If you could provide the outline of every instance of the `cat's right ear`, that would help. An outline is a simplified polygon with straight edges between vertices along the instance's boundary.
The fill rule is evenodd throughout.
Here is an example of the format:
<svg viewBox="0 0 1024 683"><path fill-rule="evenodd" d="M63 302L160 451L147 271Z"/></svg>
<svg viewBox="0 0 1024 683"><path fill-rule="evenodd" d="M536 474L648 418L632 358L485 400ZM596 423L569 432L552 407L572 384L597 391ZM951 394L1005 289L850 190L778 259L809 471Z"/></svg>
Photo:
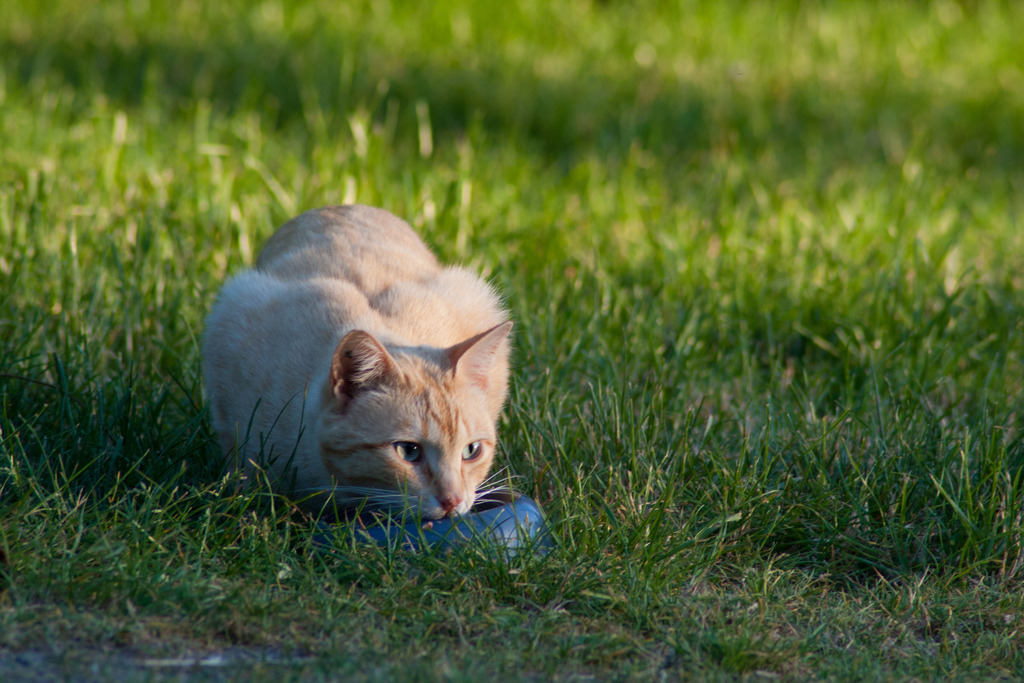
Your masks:
<svg viewBox="0 0 1024 683"><path fill-rule="evenodd" d="M390 370L393 362L391 357L383 346L369 333L359 330L353 330L345 335L339 344L333 356L330 374L330 386L341 410L344 410L351 401L360 391L377 385Z"/></svg>
<svg viewBox="0 0 1024 683"><path fill-rule="evenodd" d="M507 352L507 339L512 326L512 321L506 321L448 349L447 354L455 376L466 379L475 384L481 389L487 391L491 371L500 348L504 343Z"/></svg>

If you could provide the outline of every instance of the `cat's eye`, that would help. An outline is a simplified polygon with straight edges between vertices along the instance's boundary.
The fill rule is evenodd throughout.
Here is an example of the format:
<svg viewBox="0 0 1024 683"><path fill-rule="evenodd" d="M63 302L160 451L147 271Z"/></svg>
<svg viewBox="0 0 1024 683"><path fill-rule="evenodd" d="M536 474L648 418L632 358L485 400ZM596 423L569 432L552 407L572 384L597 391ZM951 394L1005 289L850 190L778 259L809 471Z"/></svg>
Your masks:
<svg viewBox="0 0 1024 683"><path fill-rule="evenodd" d="M422 457L422 447L418 444L414 442L402 441L393 443L393 447L398 455L408 462L418 462Z"/></svg>
<svg viewBox="0 0 1024 683"><path fill-rule="evenodd" d="M462 450L462 459L465 461L474 460L481 454L483 449L480 440L469 444Z"/></svg>

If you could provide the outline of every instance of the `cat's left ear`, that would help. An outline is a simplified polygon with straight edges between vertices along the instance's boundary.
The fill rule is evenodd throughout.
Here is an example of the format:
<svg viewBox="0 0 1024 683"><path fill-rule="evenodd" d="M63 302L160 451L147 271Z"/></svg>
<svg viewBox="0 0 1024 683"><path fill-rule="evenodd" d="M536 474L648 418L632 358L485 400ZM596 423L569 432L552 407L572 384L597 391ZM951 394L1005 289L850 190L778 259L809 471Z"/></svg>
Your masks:
<svg viewBox="0 0 1024 683"><path fill-rule="evenodd" d="M454 375L458 378L468 380L484 390L488 388L489 375L500 350L507 345L508 336L513 324L508 320L448 349L447 354Z"/></svg>

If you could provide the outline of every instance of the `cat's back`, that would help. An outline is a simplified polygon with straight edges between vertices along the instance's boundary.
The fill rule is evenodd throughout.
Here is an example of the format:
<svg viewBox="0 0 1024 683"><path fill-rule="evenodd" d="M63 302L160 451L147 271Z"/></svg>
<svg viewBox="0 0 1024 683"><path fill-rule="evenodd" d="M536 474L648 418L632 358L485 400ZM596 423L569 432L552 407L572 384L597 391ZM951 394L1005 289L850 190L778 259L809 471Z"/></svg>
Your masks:
<svg viewBox="0 0 1024 683"><path fill-rule="evenodd" d="M289 221L277 230L264 246L257 259L256 267L259 272L284 280L323 278L335 278L349 281L367 294L387 287L396 281L420 280L430 277L441 269L437 259L407 223L386 210L362 205L344 205L310 210Z"/></svg>

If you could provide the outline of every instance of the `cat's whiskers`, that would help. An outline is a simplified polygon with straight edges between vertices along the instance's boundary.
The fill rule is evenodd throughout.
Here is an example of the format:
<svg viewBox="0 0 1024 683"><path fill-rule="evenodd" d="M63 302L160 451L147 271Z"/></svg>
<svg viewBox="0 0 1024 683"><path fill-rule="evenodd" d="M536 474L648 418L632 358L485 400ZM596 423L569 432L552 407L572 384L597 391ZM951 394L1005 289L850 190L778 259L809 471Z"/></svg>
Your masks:
<svg viewBox="0 0 1024 683"><path fill-rule="evenodd" d="M489 475L480 485L476 492L476 502L502 502L512 490L513 477L506 466Z"/></svg>
<svg viewBox="0 0 1024 683"><path fill-rule="evenodd" d="M329 494L335 503L343 507L350 508L360 506L367 506L398 510L416 506L416 500L410 498L405 492L389 489L359 486L326 486L324 487L312 487L294 491L296 495L314 497L318 494Z"/></svg>
<svg viewBox="0 0 1024 683"><path fill-rule="evenodd" d="M420 500L411 497L403 491L373 487L345 485L347 486L314 487L293 491L297 495L314 497L318 494L329 494L336 505L349 509L363 507L396 511L419 507ZM476 491L474 504L500 504L508 502L511 486L511 478L506 467L489 476Z"/></svg>
<svg viewBox="0 0 1024 683"><path fill-rule="evenodd" d="M491 485L499 480L511 480L511 475L508 466L502 467L492 472L482 481L480 486L482 487Z"/></svg>

